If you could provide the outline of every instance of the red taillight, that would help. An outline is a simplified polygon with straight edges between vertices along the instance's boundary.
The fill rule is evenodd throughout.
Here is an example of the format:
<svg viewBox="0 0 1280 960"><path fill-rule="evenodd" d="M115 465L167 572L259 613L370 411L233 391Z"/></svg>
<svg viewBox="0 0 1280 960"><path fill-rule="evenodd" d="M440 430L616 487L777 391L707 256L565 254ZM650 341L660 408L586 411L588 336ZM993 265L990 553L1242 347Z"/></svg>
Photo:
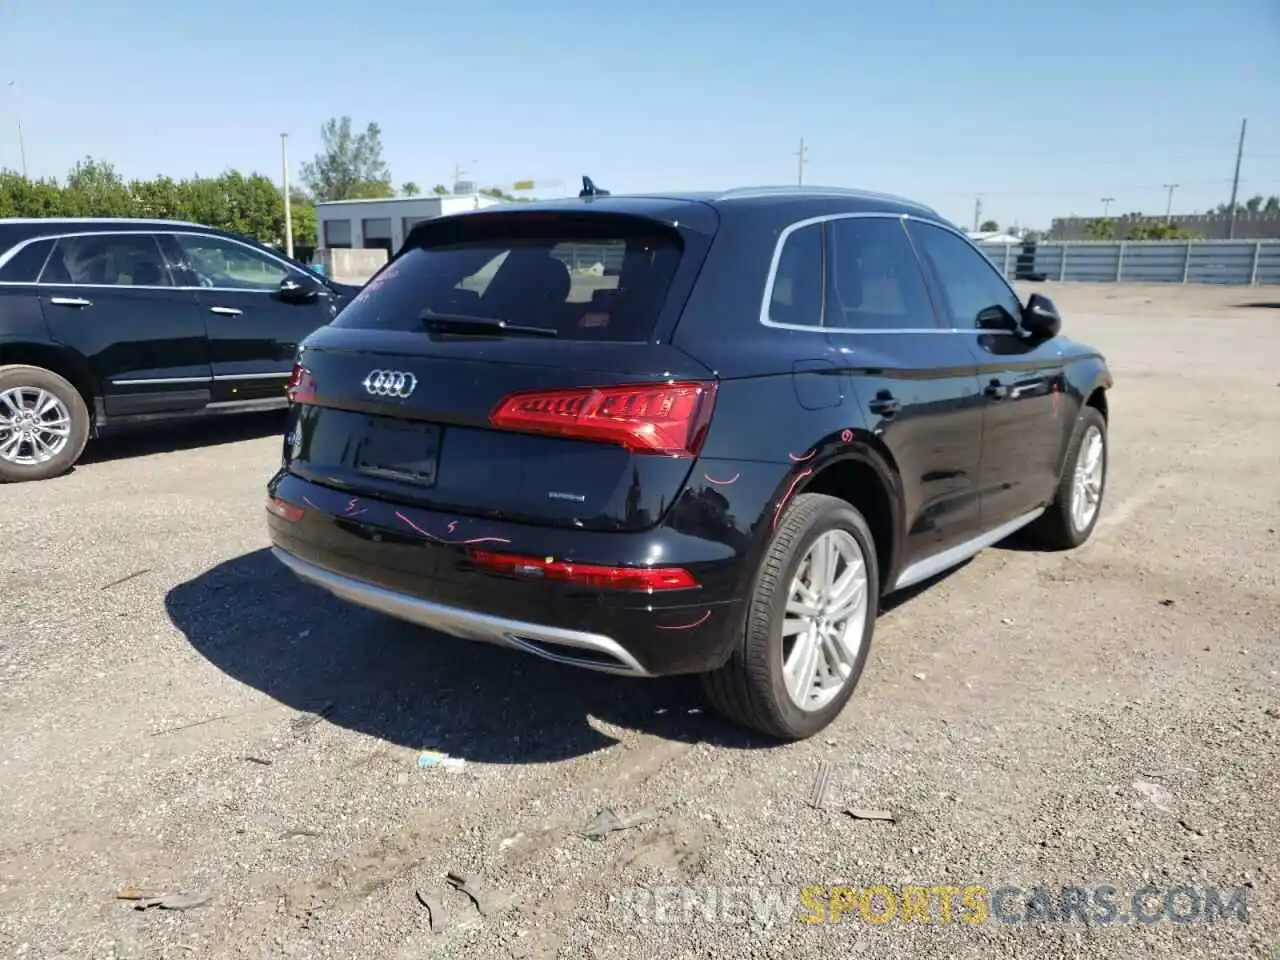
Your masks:
<svg viewBox="0 0 1280 960"><path fill-rule="evenodd" d="M667 383L516 392L503 399L490 416L490 424L497 428L618 444L634 452L696 457L705 437L713 409L716 390L715 382L677 382Z"/></svg>
<svg viewBox="0 0 1280 960"><path fill-rule="evenodd" d="M286 395L290 403L305 403L312 402L316 395L314 379L311 371L300 363L295 362L286 389Z"/></svg>
<svg viewBox="0 0 1280 960"><path fill-rule="evenodd" d="M617 567L576 563L516 555L474 550L469 553L476 565L491 571L542 580L573 583L601 589L628 590L649 592L692 588L698 586L696 579L686 570L678 568Z"/></svg>
<svg viewBox="0 0 1280 960"><path fill-rule="evenodd" d="M305 514L305 509L276 497L267 497L266 508L268 512L291 523L300 521Z"/></svg>

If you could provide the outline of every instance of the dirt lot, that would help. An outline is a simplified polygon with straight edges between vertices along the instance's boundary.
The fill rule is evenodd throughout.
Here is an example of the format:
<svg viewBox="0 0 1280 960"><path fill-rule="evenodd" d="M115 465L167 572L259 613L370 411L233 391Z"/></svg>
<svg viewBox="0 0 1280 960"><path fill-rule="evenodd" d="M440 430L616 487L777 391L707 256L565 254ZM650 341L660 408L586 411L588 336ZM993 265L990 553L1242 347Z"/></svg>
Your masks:
<svg viewBox="0 0 1280 960"><path fill-rule="evenodd" d="M1101 526L1085 549L1056 556L998 547L883 614L862 688L835 727L809 743L767 748L710 717L691 683L624 681L552 667L521 655L439 638L346 606L299 585L267 556L261 497L281 447L271 420L97 447L71 476L0 492L4 555L0 591L0 957L661 957L861 955L879 957L1280 956L1280 308L1280 291L1049 285L1072 334L1100 345L1115 367L1111 474ZM1115 886L1123 913L1129 892L1151 883L1153 912L1171 887L1247 887L1249 922L1123 924L959 922L864 922L856 908L836 925L678 912L642 926L626 905L626 887L789 886L837 885ZM126 885L163 892L208 892L212 901L193 911L140 910L115 896ZM475 874L513 901L485 918L444 881L450 869ZM654 822L592 842L575 833L601 809L656 811ZM433 935L416 891L439 896L451 926ZM832 764L828 810L807 805L820 761ZM418 766L423 747L466 759L463 770ZM846 806L891 810L897 823L849 818Z"/></svg>

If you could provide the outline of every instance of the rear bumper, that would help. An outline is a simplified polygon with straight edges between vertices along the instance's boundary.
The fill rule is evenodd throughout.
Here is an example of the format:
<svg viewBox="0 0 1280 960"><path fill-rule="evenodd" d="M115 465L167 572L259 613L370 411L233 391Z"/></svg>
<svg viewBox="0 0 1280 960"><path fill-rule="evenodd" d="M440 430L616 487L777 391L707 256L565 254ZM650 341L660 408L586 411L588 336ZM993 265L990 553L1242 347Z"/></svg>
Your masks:
<svg viewBox="0 0 1280 960"><path fill-rule="evenodd" d="M271 493L305 509L302 519L292 522L268 513L268 525L275 556L296 575L346 601L456 637L501 645L563 664L625 676L643 677L704 672L724 664L742 630L743 602L735 595L746 561L730 547L661 527L641 534L558 530L439 514L362 497L358 499L286 474L271 483ZM593 589L579 585L532 581L475 567L468 548L486 549L491 549L595 563L633 565L658 555L664 566L681 566L694 573L700 587L650 593Z"/></svg>
<svg viewBox="0 0 1280 960"><path fill-rule="evenodd" d="M492 643L517 649L559 662L630 676L651 676L650 672L614 639L602 634L554 627L489 615L478 611L447 606L332 572L275 547L272 554L303 580L320 587L340 598L379 612L460 638Z"/></svg>

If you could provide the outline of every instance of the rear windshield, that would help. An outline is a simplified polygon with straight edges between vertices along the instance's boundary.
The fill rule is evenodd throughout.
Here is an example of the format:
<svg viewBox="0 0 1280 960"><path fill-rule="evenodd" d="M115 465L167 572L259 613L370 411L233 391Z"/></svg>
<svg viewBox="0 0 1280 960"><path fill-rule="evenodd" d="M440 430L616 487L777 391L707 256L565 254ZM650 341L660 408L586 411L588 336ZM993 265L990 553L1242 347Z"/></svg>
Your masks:
<svg viewBox="0 0 1280 960"><path fill-rule="evenodd" d="M563 339L622 342L645 341L652 335L682 252L680 234L656 222L598 216L577 218L519 214L500 217L467 214L446 222L430 223L415 230L397 258L372 279L332 324L339 327L401 331L425 330L423 312L481 318L552 329Z"/></svg>

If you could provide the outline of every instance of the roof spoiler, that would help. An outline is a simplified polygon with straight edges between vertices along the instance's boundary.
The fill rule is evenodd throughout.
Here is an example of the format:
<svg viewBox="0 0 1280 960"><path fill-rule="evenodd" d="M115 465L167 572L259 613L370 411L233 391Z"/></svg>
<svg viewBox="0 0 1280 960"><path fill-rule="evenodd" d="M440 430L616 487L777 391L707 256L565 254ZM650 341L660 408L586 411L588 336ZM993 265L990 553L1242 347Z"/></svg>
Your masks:
<svg viewBox="0 0 1280 960"><path fill-rule="evenodd" d="M599 196L610 196L610 192L599 188L593 182L590 177L584 175L582 178L582 189L579 194L579 198L587 198Z"/></svg>

